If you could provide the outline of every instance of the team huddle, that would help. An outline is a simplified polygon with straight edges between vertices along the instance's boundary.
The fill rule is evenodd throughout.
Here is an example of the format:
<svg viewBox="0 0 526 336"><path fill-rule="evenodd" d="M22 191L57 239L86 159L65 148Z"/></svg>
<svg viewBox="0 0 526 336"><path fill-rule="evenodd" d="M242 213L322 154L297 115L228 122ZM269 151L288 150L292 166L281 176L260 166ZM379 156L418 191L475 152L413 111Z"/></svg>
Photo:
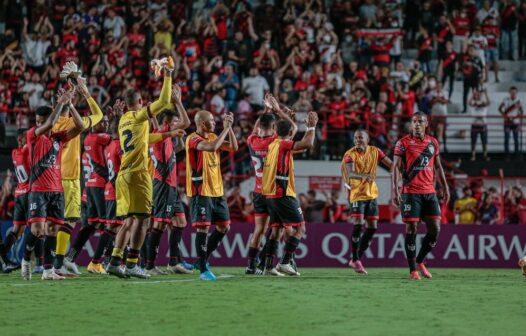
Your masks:
<svg viewBox="0 0 526 336"><path fill-rule="evenodd" d="M146 279L154 275L200 272L200 280L217 280L210 268L209 257L218 247L230 228L230 215L223 188L220 151L237 151L238 145L233 129L234 117L230 112L223 116L222 132L215 134L216 122L212 113L201 109L194 117L195 132L188 135L184 131L192 124L181 101L181 89L172 83L173 59L165 58L151 63L156 75L164 79L159 98L147 106L136 91L128 91L123 102L118 100L106 117L90 94L82 76L67 77L68 84L58 92L55 107L39 107L36 112L36 127L18 130L18 148L13 150L12 157L18 182L15 195L14 228L0 245L0 256L4 272L18 268L6 258L5 254L29 226L21 268L22 279L30 280L33 272L31 261L33 252L43 280L60 280L81 274L75 261L90 237L99 229L100 237L92 259L87 268L90 273L108 274L122 278L136 277ZM352 211L352 256L349 264L357 273L368 274L361 260L375 233L379 216L377 201L378 188L374 180L379 163L392 172L393 203L400 207L406 227L405 247L411 279L432 278L423 261L437 242L440 222L440 207L437 195L448 201L449 192L440 160L438 140L426 135L427 119L425 114L415 113L412 118L412 133L397 141L393 162L379 148L369 145L369 134L362 129L354 133L355 146L345 153L342 163L342 173ZM255 175L253 198L255 224L249 247L246 274L282 276L286 275L299 276L294 254L307 229L296 194L294 176L294 155L313 148L318 115L311 111L305 120L306 130L301 140L294 141L297 130L293 111L280 104L270 93L264 100L265 112L258 118L248 144ZM194 241L197 259L192 265L183 259L179 247L187 220L177 185L176 153L182 150L186 153L186 195L189 200L191 225L197 230ZM169 263L164 270L155 265L161 236L169 228ZM82 118L72 102L76 94L88 103L90 115ZM416 229L421 220L427 224L427 231L417 255L416 246ZM82 215L84 224L74 239L70 239L73 228ZM276 262L280 240L285 241L282 257ZM84 140L82 155L80 133L88 130ZM81 164L84 172L84 188L81 188Z"/></svg>

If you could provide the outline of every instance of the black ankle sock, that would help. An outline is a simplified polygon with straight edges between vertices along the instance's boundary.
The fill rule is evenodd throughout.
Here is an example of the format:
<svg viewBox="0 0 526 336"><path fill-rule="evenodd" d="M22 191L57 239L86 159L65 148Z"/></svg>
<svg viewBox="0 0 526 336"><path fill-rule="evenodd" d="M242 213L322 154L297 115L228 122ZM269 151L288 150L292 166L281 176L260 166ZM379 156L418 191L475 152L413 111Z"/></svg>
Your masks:
<svg viewBox="0 0 526 336"><path fill-rule="evenodd" d="M14 243L16 242L18 238L17 237L15 233L11 231L7 236L5 241L4 243L6 251L7 252L9 252Z"/></svg>
<svg viewBox="0 0 526 336"><path fill-rule="evenodd" d="M406 234L405 239L405 246L406 256L408 263L409 268L411 272L416 270L416 262L415 258L416 256L416 234Z"/></svg>
<svg viewBox="0 0 526 336"><path fill-rule="evenodd" d="M74 262L82 250L84 246L89 239L90 236L94 233L95 229L95 227L91 225L86 225L81 228L74 241L70 250L67 254L68 259L69 259Z"/></svg>
<svg viewBox="0 0 526 336"><path fill-rule="evenodd" d="M202 273L206 271L207 271L206 261L207 257L207 233L203 232L197 232L195 236L195 246L197 253L200 271Z"/></svg>
<svg viewBox="0 0 526 336"><path fill-rule="evenodd" d="M56 237L54 236L46 236L44 242L44 268L47 269L51 269L53 266L53 260L52 251L55 249L56 245Z"/></svg>
<svg viewBox="0 0 526 336"><path fill-rule="evenodd" d="M114 233L106 229L104 229L101 233L92 261L95 263L101 263L102 261L102 256L106 247L107 247L108 243L115 235Z"/></svg>
<svg viewBox="0 0 526 336"><path fill-rule="evenodd" d="M148 238L147 251L147 258L146 269L151 269L155 267L155 262L157 255L160 242L163 232L162 230L156 229L152 229L150 233Z"/></svg>
<svg viewBox="0 0 526 336"><path fill-rule="evenodd" d="M207 248L207 254L206 259L208 260L209 257L217 248L225 235L225 233L221 232L216 229L212 233L208 239Z"/></svg>
<svg viewBox="0 0 526 336"><path fill-rule="evenodd" d="M34 251L36 263L37 266L43 266L44 245L44 238L42 235L40 238L39 236L34 247ZM30 259L31 253L29 253L29 256L27 260L28 262Z"/></svg>
<svg viewBox="0 0 526 336"><path fill-rule="evenodd" d="M108 242L105 248L104 255L105 262L110 260L112 255L114 245L115 237L115 232Z"/></svg>
<svg viewBox="0 0 526 336"><path fill-rule="evenodd" d="M427 233L422 240L422 242L420 250L416 259L417 264L418 263L422 263L429 252L435 247L437 240L437 234Z"/></svg>
<svg viewBox="0 0 526 336"><path fill-rule="evenodd" d="M29 261L31 260L31 255L34 250L35 250L35 255L37 254L35 249L40 239L37 235L36 237L31 231L26 238L24 254L24 260Z"/></svg>
<svg viewBox="0 0 526 336"><path fill-rule="evenodd" d="M372 239L377 229L373 228L366 228L366 229L360 240L360 244L358 252L358 259L361 259L364 253L369 247Z"/></svg>
<svg viewBox="0 0 526 336"><path fill-rule="evenodd" d="M169 247L170 259L169 264L170 266L174 266L181 262L182 261L180 249L180 244L182 237L183 231L184 229L179 227L175 227L171 230L169 238Z"/></svg>
<svg viewBox="0 0 526 336"><path fill-rule="evenodd" d="M290 236L287 240L285 244L283 257L281 261L281 264L289 264L298 245L299 245L300 241L299 239L293 236Z"/></svg>
<svg viewBox="0 0 526 336"><path fill-rule="evenodd" d="M362 230L362 225L360 224L354 224L352 232L351 240L352 256L352 260L354 261L358 260L359 256L358 257L358 252Z"/></svg>
<svg viewBox="0 0 526 336"><path fill-rule="evenodd" d="M251 269L255 269L256 265L256 258L259 251L259 248L249 247L248 254L248 268Z"/></svg>
<svg viewBox="0 0 526 336"><path fill-rule="evenodd" d="M126 267L129 268L134 268L138 263L139 256L140 254L140 250L129 248L128 255L127 253Z"/></svg>
<svg viewBox="0 0 526 336"><path fill-rule="evenodd" d="M278 241L274 239L269 239L267 242L267 247L265 261L265 267L266 269L270 269L274 268L274 257L276 257L277 253L278 245Z"/></svg>

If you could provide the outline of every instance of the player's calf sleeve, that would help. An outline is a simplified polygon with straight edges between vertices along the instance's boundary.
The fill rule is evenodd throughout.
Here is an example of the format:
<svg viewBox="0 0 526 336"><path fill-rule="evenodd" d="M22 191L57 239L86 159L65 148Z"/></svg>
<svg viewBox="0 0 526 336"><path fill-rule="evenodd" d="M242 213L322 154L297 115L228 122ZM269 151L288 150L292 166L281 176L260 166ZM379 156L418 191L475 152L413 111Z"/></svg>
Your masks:
<svg viewBox="0 0 526 336"><path fill-rule="evenodd" d="M429 252L435 247L437 240L437 234L433 233L427 233L423 238L421 247L417 257L416 260L417 263L422 263Z"/></svg>
<svg viewBox="0 0 526 336"><path fill-rule="evenodd" d="M151 269L155 267L155 262L157 255L160 242L163 232L163 230L156 229L152 229L148 238L147 251L147 262L146 267L147 269Z"/></svg>
<svg viewBox="0 0 526 336"><path fill-rule="evenodd" d="M268 239L267 241L267 245L265 261L265 268L268 269L272 269L274 266L273 258L277 255L278 244L278 241L274 239Z"/></svg>
<svg viewBox="0 0 526 336"><path fill-rule="evenodd" d="M181 262L183 260L181 259L180 244L184 228L176 227L175 227L171 230L169 238L169 247L170 259L169 264L170 266L174 266Z"/></svg>
<svg viewBox="0 0 526 336"><path fill-rule="evenodd" d="M17 240L18 239L16 235L12 230L7 236L5 242L4 241L6 252L9 252L11 248Z"/></svg>
<svg viewBox="0 0 526 336"><path fill-rule="evenodd" d="M358 252L358 260L359 258L360 260L364 253L369 247L371 243L371 241L377 229L373 228L367 228L362 236L360 240L360 244Z"/></svg>
<svg viewBox="0 0 526 336"><path fill-rule="evenodd" d="M34 252L37 266L43 266L44 245L44 243L45 237L41 236L39 236L34 248ZM27 260L29 261L30 255Z"/></svg>
<svg viewBox="0 0 526 336"><path fill-rule="evenodd" d="M221 232L216 229L212 233L208 239L207 248L207 258L206 256L207 260L211 254L215 251L221 242L224 237L226 233Z"/></svg>
<svg viewBox="0 0 526 336"><path fill-rule="evenodd" d="M80 230L75 239L69 252L68 253L67 257L74 262L82 250L83 247L95 230L95 227L91 225L84 225Z"/></svg>
<svg viewBox="0 0 526 336"><path fill-rule="evenodd" d="M416 234L406 234L405 239L405 250L409 268L411 272L416 270Z"/></svg>
<svg viewBox="0 0 526 336"><path fill-rule="evenodd" d="M195 246L197 253L200 270L201 273L207 271L206 261L207 259L207 233L205 232L197 232L195 236Z"/></svg>
<svg viewBox="0 0 526 336"><path fill-rule="evenodd" d="M115 235L114 233L108 230L104 229L100 234L100 236L99 241L94 254L92 261L94 263L101 263L102 261L102 256L108 243Z"/></svg>
<svg viewBox="0 0 526 336"><path fill-rule="evenodd" d="M36 256L36 251L35 249L37 244L40 239L39 237L30 232L27 237L26 240L24 253L24 257L23 257L25 261L30 261L32 252L35 250L35 254Z"/></svg>
<svg viewBox="0 0 526 336"><path fill-rule="evenodd" d="M256 261L257 255L259 251L259 248L257 248L249 247L248 254L248 268L253 269L255 268Z"/></svg>
<svg viewBox="0 0 526 336"><path fill-rule="evenodd" d="M139 256L140 252L138 249L129 248L128 253L126 261L126 267L129 268L134 268L137 264L139 260Z"/></svg>
<svg viewBox="0 0 526 336"><path fill-rule="evenodd" d="M294 236L290 236L287 240L285 244L284 250L284 254L281 263L283 264L289 264L295 251L300 242L300 240Z"/></svg>
<svg viewBox="0 0 526 336"><path fill-rule="evenodd" d="M53 260L52 251L55 249L56 245L56 237L54 236L46 236L44 242L44 263L43 265L45 269L51 269L53 266Z"/></svg>
<svg viewBox="0 0 526 336"><path fill-rule="evenodd" d="M360 224L354 224L352 232L351 243L352 256L352 260L354 261L358 260L359 257L358 252L362 230L362 225Z"/></svg>
<svg viewBox="0 0 526 336"><path fill-rule="evenodd" d="M7 253L4 242L2 240L0 236L0 262L4 264L8 262L8 260L6 254Z"/></svg>

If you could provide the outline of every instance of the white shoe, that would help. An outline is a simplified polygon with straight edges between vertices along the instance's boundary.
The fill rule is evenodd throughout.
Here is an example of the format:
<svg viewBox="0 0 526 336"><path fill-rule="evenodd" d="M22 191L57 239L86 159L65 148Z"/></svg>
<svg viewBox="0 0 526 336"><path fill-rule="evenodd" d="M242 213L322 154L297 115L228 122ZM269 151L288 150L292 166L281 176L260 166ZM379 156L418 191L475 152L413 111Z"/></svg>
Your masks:
<svg viewBox="0 0 526 336"><path fill-rule="evenodd" d="M299 276L300 274L296 271L294 269L290 264L278 264L276 268L277 268L277 270L283 273L294 276Z"/></svg>
<svg viewBox="0 0 526 336"><path fill-rule="evenodd" d="M23 259L21 263L21 274L23 279L28 281L31 280L32 275L31 270L31 262Z"/></svg>
<svg viewBox="0 0 526 336"><path fill-rule="evenodd" d="M155 267L151 269L147 269L146 268L145 273L150 275L151 276L163 275L167 275L168 273L160 269L156 266Z"/></svg>
<svg viewBox="0 0 526 336"><path fill-rule="evenodd" d="M51 268L53 269L45 269L43 273L42 274L42 280L64 280L65 278L65 277L60 275L55 272L55 269Z"/></svg>
<svg viewBox="0 0 526 336"><path fill-rule="evenodd" d="M148 274L142 269L138 266L137 265L131 269L127 267L125 269L125 273L127 276L140 278L143 279L148 279L152 276L149 274Z"/></svg>
<svg viewBox="0 0 526 336"><path fill-rule="evenodd" d="M75 262L72 261L67 258L65 258L63 263L66 269L70 272L78 276L82 274L79 270L78 267Z"/></svg>
<svg viewBox="0 0 526 336"><path fill-rule="evenodd" d="M190 270L186 268L180 263L173 266L169 265L167 266L167 270L169 274L193 274L193 270Z"/></svg>
<svg viewBox="0 0 526 336"><path fill-rule="evenodd" d="M77 277L77 275L68 271L64 265L59 269L54 269L57 274L64 277L68 277L70 278Z"/></svg>
<svg viewBox="0 0 526 336"><path fill-rule="evenodd" d="M285 276L285 274L279 272L276 268L271 268L273 269L266 269L263 273L263 275L280 276Z"/></svg>

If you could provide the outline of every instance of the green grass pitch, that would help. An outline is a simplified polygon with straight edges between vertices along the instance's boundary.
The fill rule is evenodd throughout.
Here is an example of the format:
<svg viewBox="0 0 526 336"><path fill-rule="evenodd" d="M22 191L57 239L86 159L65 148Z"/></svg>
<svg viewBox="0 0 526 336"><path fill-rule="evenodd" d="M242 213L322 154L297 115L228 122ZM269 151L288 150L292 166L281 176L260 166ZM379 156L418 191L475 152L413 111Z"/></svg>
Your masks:
<svg viewBox="0 0 526 336"><path fill-rule="evenodd" d="M214 268L218 281L214 283L202 282L195 276L163 276L145 280L124 280L102 276L87 275L59 282L45 282L36 276L29 282L22 281L18 272L8 275L0 275L0 335L252 335L472 335L526 335L526 280L518 270L433 269L433 280L409 281L405 269L369 269L369 276L360 276L347 269L301 269L301 277L274 278L243 275L243 268Z"/></svg>

